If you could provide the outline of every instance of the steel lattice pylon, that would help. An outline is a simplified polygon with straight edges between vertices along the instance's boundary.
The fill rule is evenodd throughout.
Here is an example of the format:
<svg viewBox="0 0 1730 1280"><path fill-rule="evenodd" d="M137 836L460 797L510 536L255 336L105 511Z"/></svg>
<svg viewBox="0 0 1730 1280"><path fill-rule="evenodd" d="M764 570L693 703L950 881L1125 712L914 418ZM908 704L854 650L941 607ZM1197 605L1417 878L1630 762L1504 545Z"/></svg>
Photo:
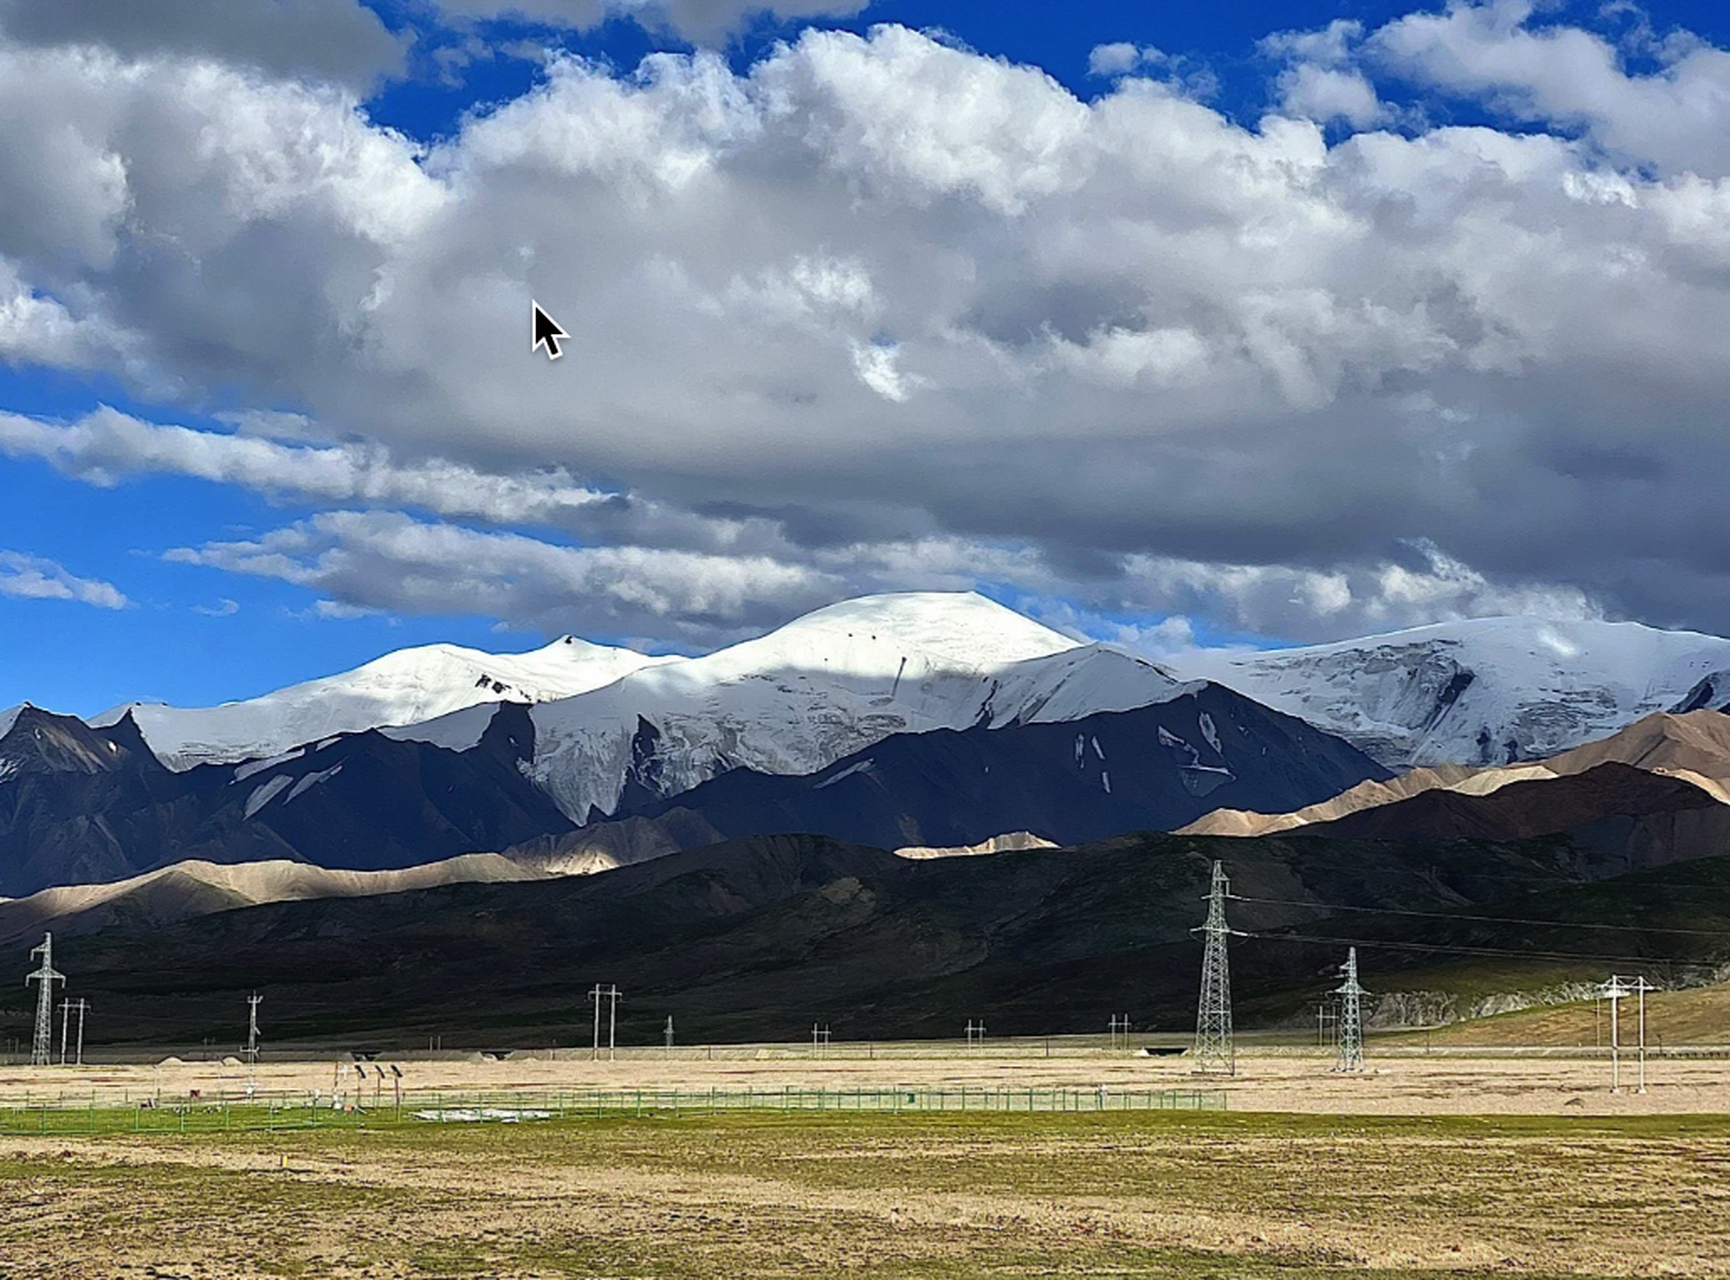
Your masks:
<svg viewBox="0 0 1730 1280"><path fill-rule="evenodd" d="M1345 981L1335 992L1341 997L1339 1023L1337 1072L1360 1072L1364 1070L1361 998L1365 993L1358 981L1356 949L1351 947L1344 967Z"/></svg>
<svg viewBox="0 0 1730 1280"><path fill-rule="evenodd" d="M51 1065L52 1014L53 1006L53 982L65 982L65 976L54 970L52 964L52 933L45 933L44 942L30 952L30 956L42 955L42 967L26 976L26 983L39 982L39 988L31 1061L32 1066Z"/></svg>
<svg viewBox="0 0 1730 1280"><path fill-rule="evenodd" d="M1206 935L1196 1033L1193 1054L1195 1072L1235 1074L1235 1061L1227 938L1233 933L1225 919L1225 901L1230 895L1229 883L1221 863L1216 860L1213 864L1206 922L1196 931Z"/></svg>

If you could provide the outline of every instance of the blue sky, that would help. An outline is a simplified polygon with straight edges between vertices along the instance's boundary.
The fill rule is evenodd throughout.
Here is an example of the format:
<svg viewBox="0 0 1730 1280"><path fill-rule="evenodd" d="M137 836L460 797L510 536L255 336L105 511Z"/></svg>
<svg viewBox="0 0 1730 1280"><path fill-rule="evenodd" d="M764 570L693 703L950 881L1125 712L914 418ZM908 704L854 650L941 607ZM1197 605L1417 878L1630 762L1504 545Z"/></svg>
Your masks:
<svg viewBox="0 0 1730 1280"><path fill-rule="evenodd" d="M236 3L191 26L169 4L0 3L0 75L19 96L0 137L0 578L0 699L88 714L133 697L203 705L341 669L409 643L526 649L562 633L690 652L744 637L835 598L872 590L977 588L1064 628L1174 654L1193 643L1317 641L1454 617L1520 612L1730 630L1730 561L1717 504L1730 315L1730 19L1720 5L1266 4L1237 7L932 3L629 6L590 0ZM558 366L521 349L532 293L574 334Z"/></svg>

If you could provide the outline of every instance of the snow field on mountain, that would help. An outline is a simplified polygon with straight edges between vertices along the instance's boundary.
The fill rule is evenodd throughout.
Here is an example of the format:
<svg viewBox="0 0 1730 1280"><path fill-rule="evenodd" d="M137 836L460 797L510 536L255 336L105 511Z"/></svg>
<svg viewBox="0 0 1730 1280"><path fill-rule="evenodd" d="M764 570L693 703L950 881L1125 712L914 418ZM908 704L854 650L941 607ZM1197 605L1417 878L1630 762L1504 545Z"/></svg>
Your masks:
<svg viewBox="0 0 1730 1280"><path fill-rule="evenodd" d="M201 763L225 763L278 754L290 747L343 733L423 722L478 704L545 701L600 687L634 670L677 659L659 658L568 637L526 654L495 654L443 644L400 650L345 673L301 683L257 698L208 708L178 708L153 704L125 704L89 721L94 727L112 725L130 711L152 750L172 769L186 769Z"/></svg>
<svg viewBox="0 0 1730 1280"><path fill-rule="evenodd" d="M1180 663L1183 675L1212 679L1345 738L1389 766L1499 763L1548 755L1610 733L1651 712L1669 709L1705 675L1730 663L1730 641L1697 633L1663 631L1636 623L1544 622L1520 618L1492 618L1445 623L1335 644L1273 651L1216 650L1191 652Z"/></svg>
<svg viewBox="0 0 1730 1280"><path fill-rule="evenodd" d="M906 593L858 600L818 611L763 637L700 658L634 673L603 689L532 709L537 742L532 777L574 821L614 810L633 762L633 745L642 720L656 726L651 774L637 779L661 795L675 794L739 765L775 774L809 774L890 734L1071 718L1100 710L1125 710L1174 696L1178 683L1151 662L1104 646L1083 645L974 594Z"/></svg>

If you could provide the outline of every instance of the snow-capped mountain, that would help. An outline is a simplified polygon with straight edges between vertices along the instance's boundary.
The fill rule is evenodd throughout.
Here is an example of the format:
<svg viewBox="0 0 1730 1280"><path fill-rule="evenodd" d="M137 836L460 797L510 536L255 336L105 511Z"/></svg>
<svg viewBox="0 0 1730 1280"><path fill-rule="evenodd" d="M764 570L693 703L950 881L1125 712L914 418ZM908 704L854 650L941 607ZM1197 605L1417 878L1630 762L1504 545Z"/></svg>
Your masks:
<svg viewBox="0 0 1730 1280"><path fill-rule="evenodd" d="M1498 764L1545 757L1609 734L1655 711L1675 709L1711 674L1730 666L1730 640L1692 632L1660 630L1635 623L1549 622L1520 618L1491 618L1438 624L1346 642L1277 651L1197 650L1179 663L1186 677L1212 679L1346 739L1385 765Z"/></svg>
<svg viewBox="0 0 1730 1280"><path fill-rule="evenodd" d="M1100 711L1126 710L1171 698L1184 688L1157 664L1109 646L1082 644L974 593L901 593L861 598L820 609L761 637L697 658L667 662L631 673L603 688L534 707L535 748L531 776L575 822L616 811L623 800L672 796L737 766L769 774L808 774L891 734L1077 718ZM412 730L422 740L461 750L485 729L486 718L469 711Z"/></svg>
<svg viewBox="0 0 1730 1280"><path fill-rule="evenodd" d="M1678 714L1704 709L1724 711L1730 710L1730 668L1711 672L1696 682L1670 710ZM4 715L0 712L0 727L4 722Z"/></svg>
<svg viewBox="0 0 1730 1280"><path fill-rule="evenodd" d="M393 726L409 726L480 704L542 702L601 687L631 672L680 659L648 656L626 648L613 648L566 636L543 648L522 654L493 654L443 643L399 650L345 673L297 684L257 698L206 708L180 708L157 704L126 703L88 721L95 728L116 724L129 712L154 754L172 769L183 770L202 763L230 763L274 756L295 747L339 734ZM8 713L0 713L0 734L9 726ZM416 737L412 729L396 736Z"/></svg>

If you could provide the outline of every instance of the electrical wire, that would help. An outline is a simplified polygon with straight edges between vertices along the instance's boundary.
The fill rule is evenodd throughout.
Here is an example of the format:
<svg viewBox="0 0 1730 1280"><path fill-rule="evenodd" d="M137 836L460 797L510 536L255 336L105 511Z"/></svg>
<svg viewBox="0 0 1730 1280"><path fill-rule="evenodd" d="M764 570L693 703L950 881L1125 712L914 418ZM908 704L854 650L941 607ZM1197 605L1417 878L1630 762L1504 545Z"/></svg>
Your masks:
<svg viewBox="0 0 1730 1280"><path fill-rule="evenodd" d="M1241 936L1267 941L1293 941L1340 946L1356 946L1368 949L1398 950L1445 954L1459 954L1532 960L1577 961L1592 963L1610 962L1646 965L1656 963L1680 963L1653 956L1636 957L1598 954L1591 954L1403 942L1369 939L1328 937L1294 933L1248 933Z"/></svg>
<svg viewBox="0 0 1730 1280"><path fill-rule="evenodd" d="M1227 900L1258 904L1307 907L1326 912L1358 912L1461 921L1527 925L1573 929L1591 929L1638 932L1648 934L1667 934L1721 938L1730 938L1730 929L1713 930L1571 921L1503 916L1495 916L1422 911L1407 909L1353 906L1231 895Z"/></svg>

